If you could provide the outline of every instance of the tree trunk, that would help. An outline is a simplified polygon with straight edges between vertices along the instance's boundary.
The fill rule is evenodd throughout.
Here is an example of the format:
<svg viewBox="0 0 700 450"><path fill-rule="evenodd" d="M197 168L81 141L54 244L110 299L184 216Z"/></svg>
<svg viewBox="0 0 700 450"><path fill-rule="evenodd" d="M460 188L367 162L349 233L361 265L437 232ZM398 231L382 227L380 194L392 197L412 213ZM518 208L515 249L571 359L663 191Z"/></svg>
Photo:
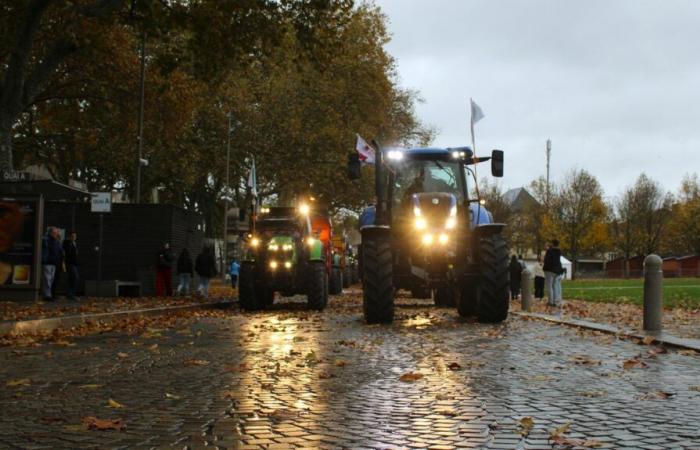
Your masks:
<svg viewBox="0 0 700 450"><path fill-rule="evenodd" d="M12 138L11 127L0 126L0 172L10 172L14 170L13 162L12 145Z"/></svg>

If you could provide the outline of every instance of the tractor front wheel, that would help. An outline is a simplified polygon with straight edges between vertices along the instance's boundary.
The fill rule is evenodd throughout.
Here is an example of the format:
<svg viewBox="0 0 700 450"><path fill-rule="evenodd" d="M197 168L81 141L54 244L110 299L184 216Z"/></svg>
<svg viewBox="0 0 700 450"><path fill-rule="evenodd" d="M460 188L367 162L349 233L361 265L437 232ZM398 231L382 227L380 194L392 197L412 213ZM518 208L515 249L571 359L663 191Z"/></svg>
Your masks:
<svg viewBox="0 0 700 450"><path fill-rule="evenodd" d="M481 280L476 297L476 314L479 322L494 323L501 322L507 318L509 306L509 293L508 250L507 245L503 237L499 234L480 239L479 249L481 269Z"/></svg>
<svg viewBox="0 0 700 450"><path fill-rule="evenodd" d="M243 263L240 269L239 278L239 303L242 309L248 311L254 311L260 309L261 306L258 302L258 296L256 295L255 282L255 265L250 263Z"/></svg>
<svg viewBox="0 0 700 450"><path fill-rule="evenodd" d="M323 310L327 304L328 300L328 279L325 262L321 261L312 261L309 266L309 276L307 284L307 304L310 309L317 310Z"/></svg>
<svg viewBox="0 0 700 450"><path fill-rule="evenodd" d="M434 291L434 301L436 306L443 307L454 307L456 303L456 297L454 289L447 287L440 287Z"/></svg>
<svg viewBox="0 0 700 450"><path fill-rule="evenodd" d="M363 236L362 253L363 311L366 322L370 324L383 323L392 323L394 315L393 259L390 241L381 235Z"/></svg>
<svg viewBox="0 0 700 450"><path fill-rule="evenodd" d="M331 270L331 276L329 282L329 291L331 295L338 295L342 293L343 285L343 278L342 273L339 267L333 267Z"/></svg>

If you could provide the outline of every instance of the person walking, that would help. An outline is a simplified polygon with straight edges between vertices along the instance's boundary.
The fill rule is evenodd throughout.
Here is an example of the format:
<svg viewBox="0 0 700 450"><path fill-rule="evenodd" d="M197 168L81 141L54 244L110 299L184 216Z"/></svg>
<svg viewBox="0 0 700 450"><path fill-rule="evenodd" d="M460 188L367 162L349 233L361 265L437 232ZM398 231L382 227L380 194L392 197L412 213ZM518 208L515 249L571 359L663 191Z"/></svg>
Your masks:
<svg viewBox="0 0 700 450"><path fill-rule="evenodd" d="M211 247L205 246L202 251L197 257L195 263L195 270L199 278L199 292L204 298L208 298L209 287L210 279L217 275L216 262Z"/></svg>
<svg viewBox="0 0 700 450"><path fill-rule="evenodd" d="M57 270L63 264L63 250L60 241L60 237L59 230L52 226L48 228L47 233L42 240L42 294L45 301L51 301L54 299L52 289Z"/></svg>
<svg viewBox="0 0 700 450"><path fill-rule="evenodd" d="M550 246L545 253L543 268L545 275L545 281L549 306L560 306L562 298L561 287L561 277L564 271L561 261L561 251L559 247L559 242L557 239L553 239Z"/></svg>
<svg viewBox="0 0 700 450"><path fill-rule="evenodd" d="M510 285L511 299L514 300L518 298L520 290L521 280L521 275L523 267L516 255L512 255L509 267L510 281Z"/></svg>
<svg viewBox="0 0 700 450"><path fill-rule="evenodd" d="M240 266L236 259L234 258L231 263L230 267L229 268L229 274L231 278L231 286L234 290L235 289L237 288L237 284L240 268Z"/></svg>
<svg viewBox="0 0 700 450"><path fill-rule="evenodd" d="M191 280L193 276L193 263L188 248L183 248L177 260L177 271L179 282L177 290L177 295L189 295L191 287Z"/></svg>
<svg viewBox="0 0 700 450"><path fill-rule="evenodd" d="M76 296L80 279L79 274L78 265L77 232L72 231L68 234L68 238L63 241L64 265L68 277L67 298L69 300L76 300Z"/></svg>
<svg viewBox="0 0 700 450"><path fill-rule="evenodd" d="M160 297L165 295L169 297L173 295L172 280L172 266L174 261L174 257L170 248L170 243L165 242L159 251L157 257L156 286L156 296Z"/></svg>
<svg viewBox="0 0 700 450"><path fill-rule="evenodd" d="M535 298L542 300L544 297L545 273L543 269L542 262L539 255L533 269L534 279L534 286Z"/></svg>

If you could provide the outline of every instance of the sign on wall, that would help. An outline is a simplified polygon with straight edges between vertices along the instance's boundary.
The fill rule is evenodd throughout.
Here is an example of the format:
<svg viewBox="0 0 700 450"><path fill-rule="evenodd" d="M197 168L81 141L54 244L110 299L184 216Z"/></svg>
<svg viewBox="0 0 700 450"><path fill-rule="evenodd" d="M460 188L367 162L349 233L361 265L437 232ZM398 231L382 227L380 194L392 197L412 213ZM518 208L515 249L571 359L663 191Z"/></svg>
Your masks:
<svg viewBox="0 0 700 450"><path fill-rule="evenodd" d="M0 198L0 289L37 290L40 282L40 244L42 220L42 201L38 198ZM35 293L31 293L32 298Z"/></svg>
<svg viewBox="0 0 700 450"><path fill-rule="evenodd" d="M112 209L111 192L97 192L91 194L91 212L104 213L110 213Z"/></svg>

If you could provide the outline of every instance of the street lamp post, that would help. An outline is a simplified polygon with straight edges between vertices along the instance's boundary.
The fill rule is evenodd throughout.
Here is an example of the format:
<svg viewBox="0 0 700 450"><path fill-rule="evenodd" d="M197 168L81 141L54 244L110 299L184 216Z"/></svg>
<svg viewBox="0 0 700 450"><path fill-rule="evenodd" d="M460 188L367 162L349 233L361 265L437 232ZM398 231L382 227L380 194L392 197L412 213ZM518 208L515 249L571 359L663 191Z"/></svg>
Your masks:
<svg viewBox="0 0 700 450"><path fill-rule="evenodd" d="M227 145L226 170L226 190L224 198L224 209L223 232L223 251L224 255L222 259L222 277L225 281L226 275L226 268L228 264L228 216L229 202L228 198L230 191L230 148L232 129L232 113L229 111L228 118Z"/></svg>

